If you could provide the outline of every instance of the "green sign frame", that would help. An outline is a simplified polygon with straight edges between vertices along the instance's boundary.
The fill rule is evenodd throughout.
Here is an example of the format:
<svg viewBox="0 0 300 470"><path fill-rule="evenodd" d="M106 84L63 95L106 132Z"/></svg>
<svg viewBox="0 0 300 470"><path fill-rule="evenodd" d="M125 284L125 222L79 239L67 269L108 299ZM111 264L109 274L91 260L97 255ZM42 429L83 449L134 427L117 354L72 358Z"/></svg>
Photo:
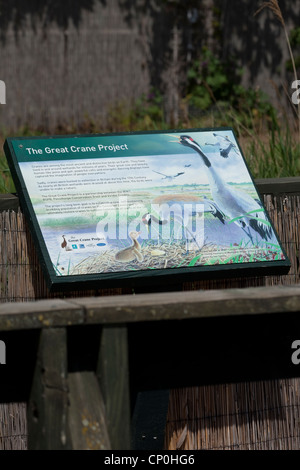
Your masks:
<svg viewBox="0 0 300 470"><path fill-rule="evenodd" d="M15 137L6 139L4 149L19 198L21 207L27 219L49 290L154 285L167 288L169 283L212 278L285 274L289 271L290 263L256 188L233 129L229 127L125 133L28 137Z"/></svg>

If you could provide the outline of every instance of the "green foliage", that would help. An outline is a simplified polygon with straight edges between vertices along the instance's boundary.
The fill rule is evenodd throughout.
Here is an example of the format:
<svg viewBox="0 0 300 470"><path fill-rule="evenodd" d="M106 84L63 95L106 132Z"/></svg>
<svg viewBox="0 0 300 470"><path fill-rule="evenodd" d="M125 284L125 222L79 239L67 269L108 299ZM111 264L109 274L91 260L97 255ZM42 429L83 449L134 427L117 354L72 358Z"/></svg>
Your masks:
<svg viewBox="0 0 300 470"><path fill-rule="evenodd" d="M290 35L290 43L292 47L299 46L300 44L300 27L295 27L297 28L292 29Z"/></svg>
<svg viewBox="0 0 300 470"><path fill-rule="evenodd" d="M201 60L195 60L188 72L187 101L192 107L197 108L202 111L209 111L212 107L217 105L220 115L225 116L225 120L228 121L228 111L236 113L236 119L241 125L252 128L257 120L263 116L269 115L274 113L274 109L268 100L268 97L259 89L246 89L239 83L242 75L242 70L235 67L233 61L229 61L225 64L220 61L211 51L204 47L201 54Z"/></svg>
<svg viewBox="0 0 300 470"><path fill-rule="evenodd" d="M293 57L296 68L300 68L300 57L299 53L298 55L296 54L297 50L299 52L300 47L300 27L297 27L291 30L289 38L291 47L295 50L294 57ZM291 72L293 72L293 66L292 59L286 61L286 69Z"/></svg>
<svg viewBox="0 0 300 470"><path fill-rule="evenodd" d="M150 130L162 128L166 128L166 123L164 122L163 107L163 96L155 89L153 87L147 95L144 94L134 102L133 106L129 107L127 103L119 103L111 107L108 114L108 130L113 132L116 131L127 131Z"/></svg>
<svg viewBox="0 0 300 470"><path fill-rule="evenodd" d="M202 50L201 59L196 59L192 64L187 74L188 85L187 90L188 98L191 105L198 107L204 110L208 109L215 101L229 101L232 90L232 84L226 71L224 66L218 58L213 55L211 51L204 47Z"/></svg>
<svg viewBox="0 0 300 470"><path fill-rule="evenodd" d="M163 110L163 98L159 91L154 88L153 87L147 95L143 94L140 99L137 100L130 114L131 120L132 123L141 122L146 125L146 129L151 128L154 123L162 123L164 119Z"/></svg>
<svg viewBox="0 0 300 470"><path fill-rule="evenodd" d="M11 177L9 168L8 167L7 162L4 156L0 158L0 193L13 193L15 192L15 188Z"/></svg>

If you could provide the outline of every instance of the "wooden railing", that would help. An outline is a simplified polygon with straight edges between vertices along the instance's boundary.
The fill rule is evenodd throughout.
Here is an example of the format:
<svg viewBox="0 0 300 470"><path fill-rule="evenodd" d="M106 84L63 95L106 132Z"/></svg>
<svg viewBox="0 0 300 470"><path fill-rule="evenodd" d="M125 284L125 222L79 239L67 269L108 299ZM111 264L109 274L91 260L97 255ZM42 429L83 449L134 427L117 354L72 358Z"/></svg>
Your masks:
<svg viewBox="0 0 300 470"><path fill-rule="evenodd" d="M282 376L297 371L291 361L291 344L298 336L300 304L300 286L274 286L204 291L146 294L64 300L51 299L32 302L0 304L0 332L8 332L7 366L10 370L5 382L21 391L13 395L15 400L24 399L24 389L28 390L28 443L30 449L95 449L162 448L169 388L187 385L197 386L206 382L217 382L224 379L224 357L226 357L227 379L235 373L241 379L242 356L237 364L236 354L248 356L255 347L250 369L255 369L254 377L267 378L276 360L276 375ZM223 377L219 374L219 367L209 370L210 349L221 348ZM277 349L269 363L261 356L264 366L262 371L256 357L258 346L266 352ZM146 413L153 396L156 402L156 411L154 417ZM249 366L246 361L243 368L244 375L249 373ZM89 333L94 357L86 358L92 353L89 349ZM69 350L69 341L73 342L74 358ZM145 428L153 439L145 441ZM290 343L278 341L281 333ZM283 356L284 361L278 362L278 350ZM223 331L223 341L220 342L220 326ZM135 427L131 428L132 411ZM153 395L142 394L150 389ZM255 338L249 332L257 331ZM83 371L78 365L82 359ZM20 365L24 372L18 375ZM208 351L203 358L203 349ZM271 330L274 334L270 340Z"/></svg>
<svg viewBox="0 0 300 470"><path fill-rule="evenodd" d="M91 325L97 324L108 325L161 321L166 320L182 320L245 315L256 315L280 313L285 314L288 319L288 313L300 312L300 285L292 286L252 287L245 289L233 289L146 294L128 295L120 295L104 297L92 297L68 299L50 299L31 302L0 303L0 331L24 330L33 329Z"/></svg>

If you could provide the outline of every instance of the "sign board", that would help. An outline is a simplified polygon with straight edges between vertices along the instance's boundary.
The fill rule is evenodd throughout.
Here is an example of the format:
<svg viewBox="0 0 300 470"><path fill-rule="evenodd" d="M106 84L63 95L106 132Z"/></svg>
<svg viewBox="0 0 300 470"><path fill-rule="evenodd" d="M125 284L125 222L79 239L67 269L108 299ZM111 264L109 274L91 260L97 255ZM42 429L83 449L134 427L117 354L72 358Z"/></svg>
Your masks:
<svg viewBox="0 0 300 470"><path fill-rule="evenodd" d="M160 131L156 132L14 138L6 139L4 148L21 204L36 244L49 288L120 285L127 283L167 282L168 278L193 279L234 276L287 273L290 264L256 189L233 131L230 127L218 129Z"/></svg>

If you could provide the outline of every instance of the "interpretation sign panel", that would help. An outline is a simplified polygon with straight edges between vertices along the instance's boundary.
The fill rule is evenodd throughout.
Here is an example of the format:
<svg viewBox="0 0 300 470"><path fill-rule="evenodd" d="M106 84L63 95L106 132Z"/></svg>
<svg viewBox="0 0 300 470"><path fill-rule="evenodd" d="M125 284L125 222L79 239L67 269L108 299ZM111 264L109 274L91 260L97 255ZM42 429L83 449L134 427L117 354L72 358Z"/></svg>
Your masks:
<svg viewBox="0 0 300 470"><path fill-rule="evenodd" d="M283 273L288 271L290 264L260 199L232 128L214 129L135 133L15 138L6 139L4 147L23 210L27 216L50 287L94 282L100 286L105 281L153 279L168 275L193 276L224 275L235 269L246 274Z"/></svg>

